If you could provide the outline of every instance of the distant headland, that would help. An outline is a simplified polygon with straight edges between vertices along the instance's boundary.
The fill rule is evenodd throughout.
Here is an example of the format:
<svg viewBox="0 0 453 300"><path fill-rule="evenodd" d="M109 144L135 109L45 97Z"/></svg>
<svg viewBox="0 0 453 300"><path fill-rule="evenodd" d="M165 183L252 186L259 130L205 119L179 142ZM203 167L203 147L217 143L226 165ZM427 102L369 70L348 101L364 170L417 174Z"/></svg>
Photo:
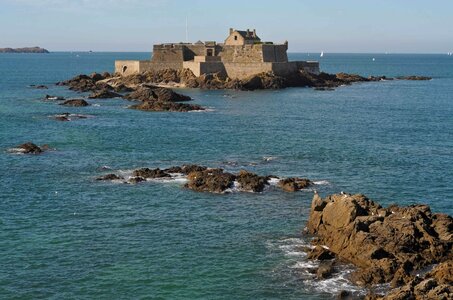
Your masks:
<svg viewBox="0 0 453 300"><path fill-rule="evenodd" d="M0 48L0 53L48 53L50 52L46 49L39 47L25 47L23 48Z"/></svg>

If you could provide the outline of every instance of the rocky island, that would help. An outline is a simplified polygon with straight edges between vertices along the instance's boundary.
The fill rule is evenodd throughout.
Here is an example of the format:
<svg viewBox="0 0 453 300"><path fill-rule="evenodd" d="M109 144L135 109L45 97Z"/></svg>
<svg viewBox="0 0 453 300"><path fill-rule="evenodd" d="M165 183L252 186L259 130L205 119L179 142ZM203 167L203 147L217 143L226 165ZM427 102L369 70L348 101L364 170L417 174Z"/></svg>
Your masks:
<svg viewBox="0 0 453 300"><path fill-rule="evenodd" d="M0 48L0 53L48 53L50 52L46 49L39 47L25 47L23 48Z"/></svg>

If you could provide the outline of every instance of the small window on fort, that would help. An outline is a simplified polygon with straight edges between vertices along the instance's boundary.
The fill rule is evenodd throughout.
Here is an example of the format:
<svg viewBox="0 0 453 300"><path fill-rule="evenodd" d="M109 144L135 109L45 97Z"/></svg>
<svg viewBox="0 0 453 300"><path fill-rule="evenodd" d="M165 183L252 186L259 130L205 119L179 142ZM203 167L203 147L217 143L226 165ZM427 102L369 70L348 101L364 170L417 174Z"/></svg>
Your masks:
<svg viewBox="0 0 453 300"><path fill-rule="evenodd" d="M123 72L124 74L127 69L127 66L123 66L122 70L122 74Z"/></svg>
<svg viewBox="0 0 453 300"><path fill-rule="evenodd" d="M237 35L235 35L234 38L235 42L238 38Z"/></svg>
<svg viewBox="0 0 453 300"><path fill-rule="evenodd" d="M207 56L213 56L213 50L211 49L207 49Z"/></svg>

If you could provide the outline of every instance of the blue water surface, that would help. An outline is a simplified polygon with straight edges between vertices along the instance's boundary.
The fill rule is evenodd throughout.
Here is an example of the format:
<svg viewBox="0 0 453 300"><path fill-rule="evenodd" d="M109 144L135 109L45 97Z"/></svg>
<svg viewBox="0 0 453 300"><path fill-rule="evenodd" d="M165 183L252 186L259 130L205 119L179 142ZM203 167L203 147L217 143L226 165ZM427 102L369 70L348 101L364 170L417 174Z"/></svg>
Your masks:
<svg viewBox="0 0 453 300"><path fill-rule="evenodd" d="M308 217L313 192L286 193L272 189L264 193L235 193L223 195L197 193L184 189L181 182L151 182L129 185L96 182L94 178L106 172L100 168L107 165L115 171L144 167L166 167L189 162L236 171L244 168L262 174L307 177L319 183L316 188L323 195L342 191L365 194L383 205L423 203L429 204L434 212L453 213L453 57L445 55L324 54L292 53L289 57L294 60L320 60L323 71L395 76L408 75L433 76L431 81L388 81L356 84L331 91L317 91L306 88L246 92L185 89L179 91L195 98L194 102L210 108L208 112L180 113L152 113L126 109L129 102L120 99L90 100L92 107L68 108L41 99L47 94L75 97L82 96L53 84L81 73L113 71L114 59L149 59L150 53L53 53L48 54L0 54L0 298L33 299L41 298L74 299L330 299L342 288L352 288L342 281L313 281L306 273L305 261L298 248L309 241L301 232ZM49 145L56 149L37 156L27 156L8 153L7 149L27 141ZM91 118L69 122L57 122L48 116L63 112L89 114ZM30 84L49 85L48 91L29 88Z"/></svg>

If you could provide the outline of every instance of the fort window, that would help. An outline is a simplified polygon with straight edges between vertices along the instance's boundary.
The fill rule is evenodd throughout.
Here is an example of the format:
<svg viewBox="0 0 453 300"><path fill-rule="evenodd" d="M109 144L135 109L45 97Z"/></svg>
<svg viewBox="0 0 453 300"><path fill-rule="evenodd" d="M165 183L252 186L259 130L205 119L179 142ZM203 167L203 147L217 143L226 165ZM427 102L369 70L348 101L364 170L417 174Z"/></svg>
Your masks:
<svg viewBox="0 0 453 300"><path fill-rule="evenodd" d="M236 34L234 37L235 42L236 41L237 41L238 38Z"/></svg>
<svg viewBox="0 0 453 300"><path fill-rule="evenodd" d="M207 56L213 56L213 49L207 49Z"/></svg>
<svg viewBox="0 0 453 300"><path fill-rule="evenodd" d="M127 69L127 66L123 66L122 70L122 74L123 72L124 74Z"/></svg>

